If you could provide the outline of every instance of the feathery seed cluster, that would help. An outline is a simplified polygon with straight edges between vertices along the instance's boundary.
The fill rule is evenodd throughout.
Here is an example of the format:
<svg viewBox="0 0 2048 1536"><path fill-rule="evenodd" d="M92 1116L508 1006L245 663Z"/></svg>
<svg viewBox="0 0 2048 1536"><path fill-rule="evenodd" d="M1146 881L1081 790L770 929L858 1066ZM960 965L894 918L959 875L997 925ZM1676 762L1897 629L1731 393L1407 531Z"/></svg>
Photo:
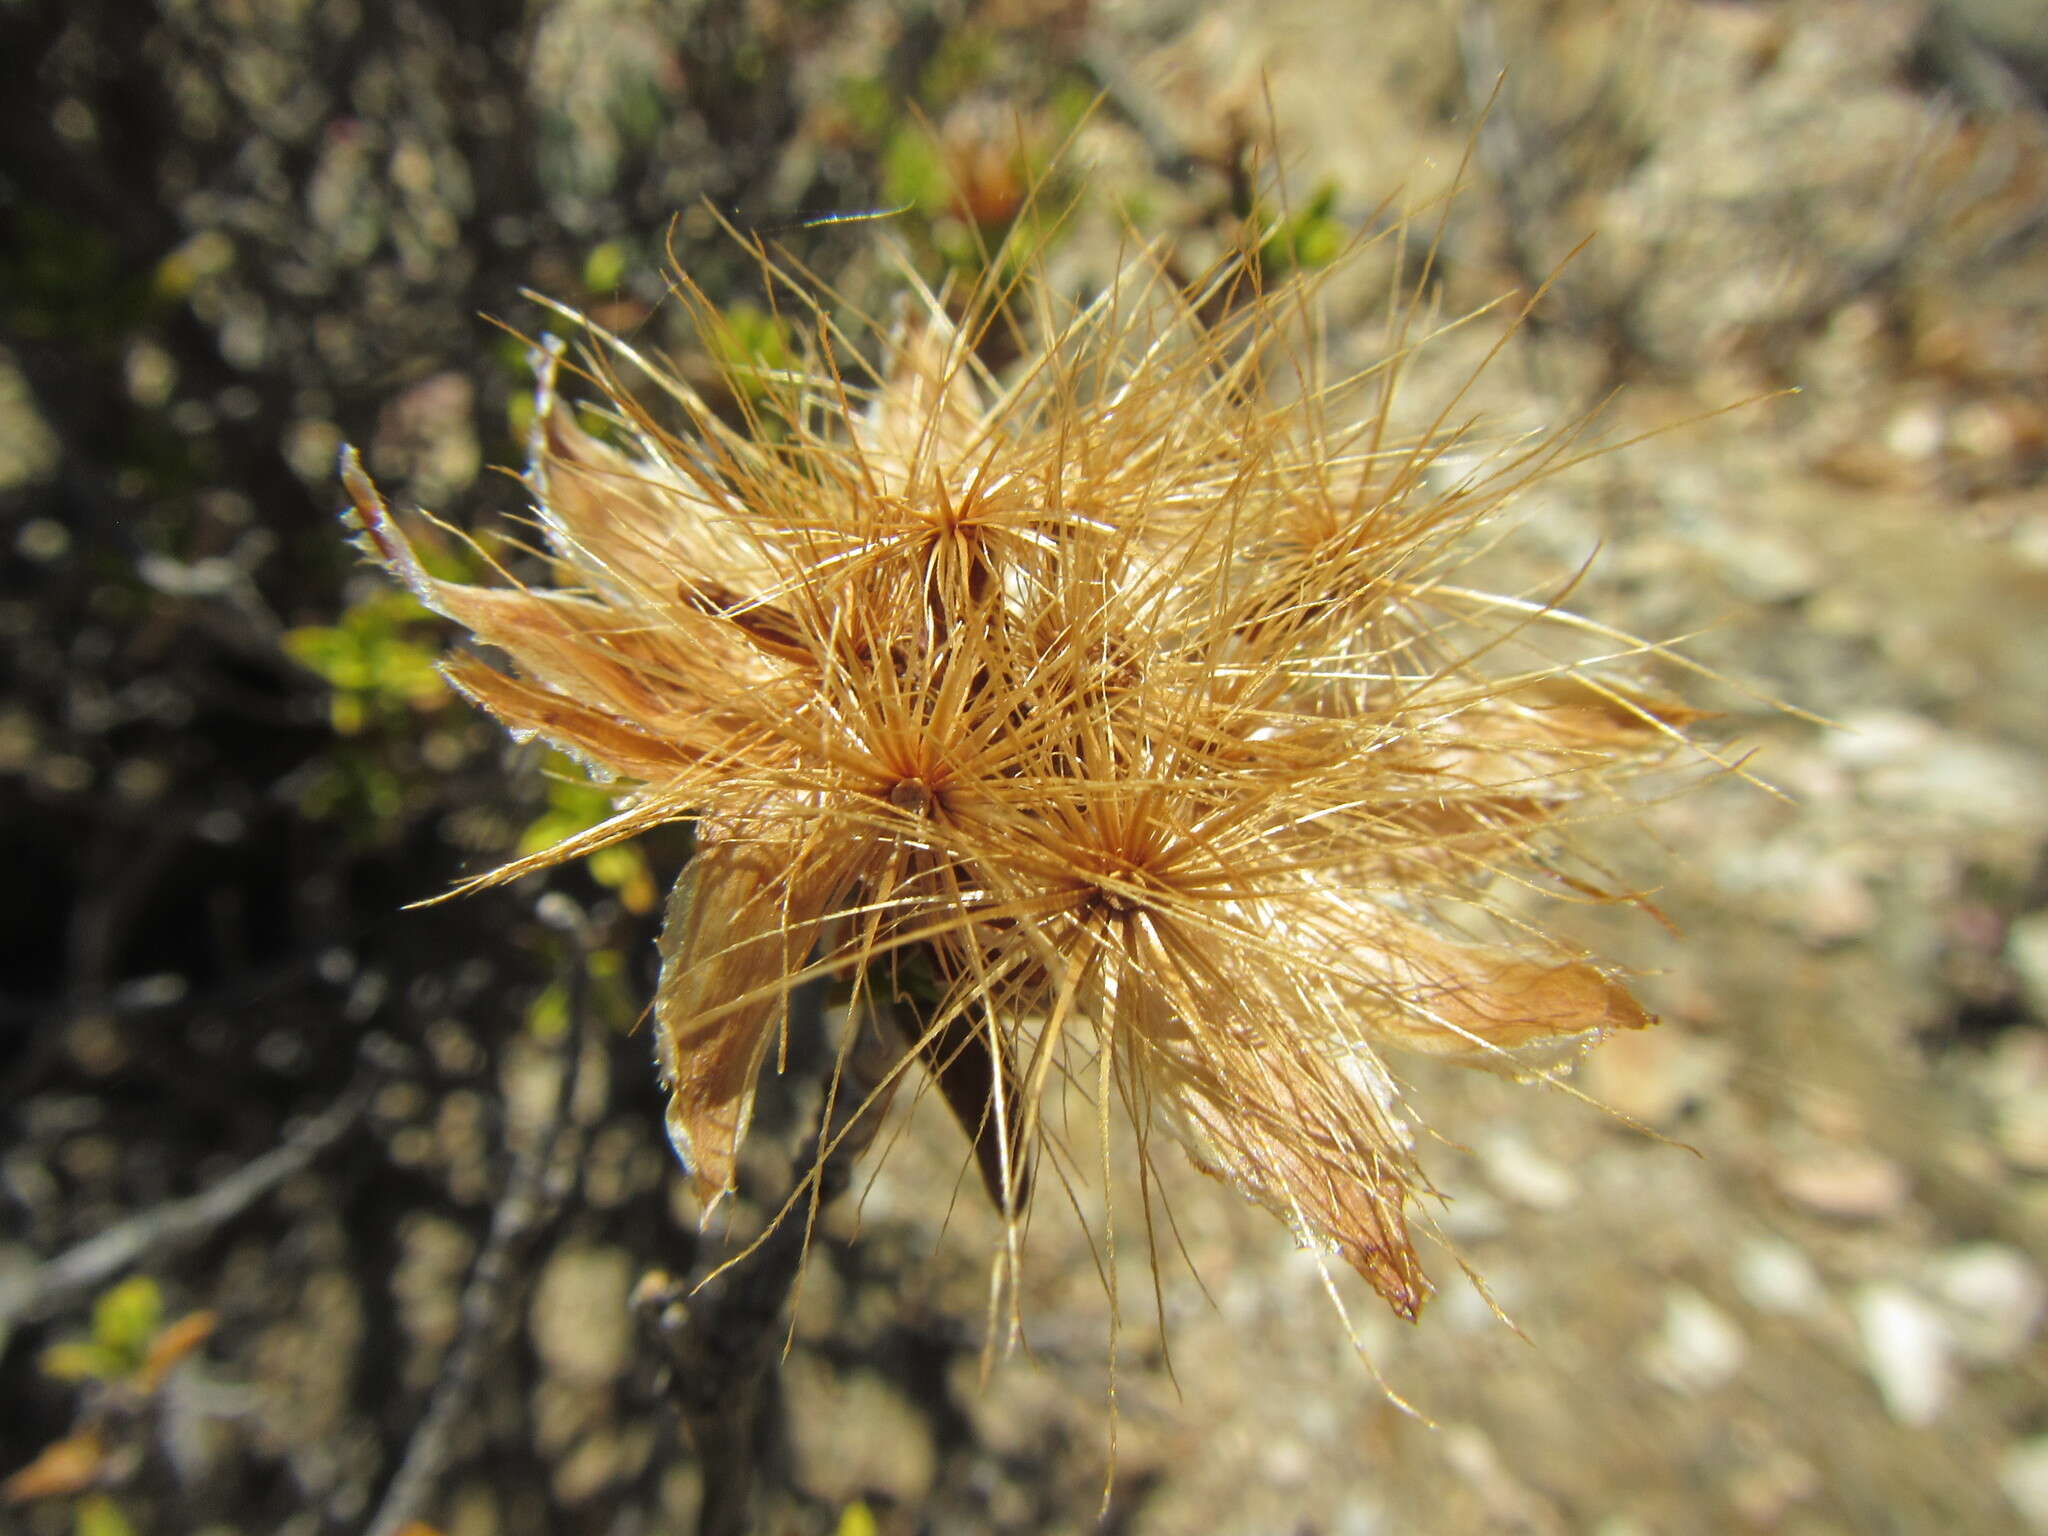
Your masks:
<svg viewBox="0 0 2048 1536"><path fill-rule="evenodd" d="M1043 1115L1050 1086L1077 1077L1102 1117L1127 1116L1144 1156L1155 1128L1363 1276L1396 1312L1413 1318L1430 1290L1409 1237L1423 1181L1394 1072L1403 1052L1527 1073L1647 1016L1608 973L1488 908L1500 878L1584 894L1593 888L1569 852L1570 824L1618 802L1618 782L1682 751L1687 714L1551 641L1605 632L1538 603L1460 585L1467 535L1572 452L1571 432L1504 447L1474 470L1452 469L1452 430L1397 436L1388 407L1410 343L1362 380L1317 379L1309 275L1264 288L1248 255L1188 289L1143 257L1094 302L1070 308L1033 272L951 306L915 285L894 323L851 326L811 298L806 360L778 371L733 365L741 420L650 368L684 425L665 429L611 373L631 348L600 335L588 367L620 430L600 442L556 396L557 350L546 355L529 477L553 584L469 586L433 579L352 457L344 470L367 550L427 604L512 661L507 671L465 653L446 662L450 682L517 733L542 736L622 783L619 814L590 833L498 872L507 877L677 819L695 822L698 847L667 908L654 1032L672 1140L708 1210L733 1184L736 1152L792 986L828 974L910 1009L901 1071L927 1070L971 1137L987 1190L1017 1232L1037 1165L1061 1150ZM1025 343L999 377L978 360L997 326ZM1609 635L1616 658L1650 649Z"/></svg>

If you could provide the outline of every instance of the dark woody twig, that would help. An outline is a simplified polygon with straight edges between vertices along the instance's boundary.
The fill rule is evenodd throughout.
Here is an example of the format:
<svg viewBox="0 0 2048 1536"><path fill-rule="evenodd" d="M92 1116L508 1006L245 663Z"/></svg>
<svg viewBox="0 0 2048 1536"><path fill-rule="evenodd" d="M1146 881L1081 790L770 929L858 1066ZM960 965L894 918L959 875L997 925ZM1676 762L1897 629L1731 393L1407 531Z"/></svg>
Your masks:
<svg viewBox="0 0 2048 1536"><path fill-rule="evenodd" d="M552 1223L574 1185L580 1160L567 1145L584 1049L584 984L588 943L582 942L580 912L565 967L569 1022L558 1048L561 1054L557 1092L548 1117L515 1158L460 1303L458 1334L431 1400L376 1511L364 1529L367 1536L395 1536L417 1517L453 1457L458 1428L468 1416L488 1364L493 1360L522 1285L532 1277L526 1261L536 1238Z"/></svg>
<svg viewBox="0 0 2048 1536"><path fill-rule="evenodd" d="M360 1077L327 1108L299 1126L281 1146L259 1156L219 1182L193 1196L159 1204L122 1221L21 1276L0 1281L0 1350L17 1325L41 1320L147 1257L201 1240L315 1161L354 1129L371 1095L370 1082Z"/></svg>
<svg viewBox="0 0 2048 1536"><path fill-rule="evenodd" d="M897 1059L874 1028L851 1022L861 1033L847 1057L813 1134L791 1164L791 1178L778 1200L788 1202L776 1225L743 1257L694 1288L657 1272L644 1278L634 1302L671 1363L668 1393L704 1475L697 1536L742 1536L755 1529L756 1502L780 1435L778 1366L787 1336L786 1308L810 1243L812 1212L824 1210L845 1191L856 1158L880 1123L880 1103L870 1099Z"/></svg>

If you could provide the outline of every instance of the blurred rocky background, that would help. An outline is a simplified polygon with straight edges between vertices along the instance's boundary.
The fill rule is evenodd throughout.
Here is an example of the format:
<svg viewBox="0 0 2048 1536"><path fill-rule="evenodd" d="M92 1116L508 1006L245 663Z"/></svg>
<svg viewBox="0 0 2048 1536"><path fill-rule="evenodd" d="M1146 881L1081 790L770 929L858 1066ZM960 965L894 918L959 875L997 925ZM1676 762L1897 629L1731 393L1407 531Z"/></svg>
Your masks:
<svg viewBox="0 0 2048 1536"><path fill-rule="evenodd" d="M688 851L684 833L482 896L401 912L510 854L599 819L603 797L449 701L430 670L440 629L359 567L338 531L337 447L354 440L390 490L514 559L528 354L548 294L710 377L665 284L677 264L724 309L734 346L785 345L738 235L779 245L857 302L882 304L893 250L933 278L971 270L1044 174L1076 213L1045 238L1054 273L1099 281L1131 229L1206 261L1246 215L1268 221L1268 268L1326 262L1350 231L1458 187L1426 298L1446 317L1518 295L1417 362L1418 402L1455 391L1525 297L1552 286L1468 398L1504 433L1603 411L1595 435L1637 442L1532 497L1506 573L1573 602L1620 629L1671 638L1728 681L1688 683L1768 793L1732 775L1659 807L1612 857L1656 889L1672 930L1589 910L1579 936L1638 968L1665 1024L1589 1059L1567 1094L1465 1077L1419 1078L1449 1234L1519 1333L1438 1253L1441 1293L1414 1329L1343 1293L1371 1370L1281 1228L1177 1165L1157 1305L1139 1252L1123 1252L1112 1484L1108 1305L1082 1229L1052 1208L1034 1226L1026 1353L981 1368L988 1218L966 1199L956 1132L920 1111L822 1226L796 1307L767 1530L797 1532L1576 1533L2048 1532L2048 62L2048 20L2032 0L1551 0L1548 4L1135 0L9 0L0 6L0 485L0 1529L58 1533L633 1532L689 1529L703 1490L630 1298L650 1270L687 1275L728 1250L723 1228L700 1239L664 1141L642 1033L658 893ZM1386 338L1391 259L1369 252L1332 285L1332 357L1362 367ZM809 1105L770 1100L761 1155L801 1134ZM1279 202L1253 162L1272 142L1293 194Z"/></svg>

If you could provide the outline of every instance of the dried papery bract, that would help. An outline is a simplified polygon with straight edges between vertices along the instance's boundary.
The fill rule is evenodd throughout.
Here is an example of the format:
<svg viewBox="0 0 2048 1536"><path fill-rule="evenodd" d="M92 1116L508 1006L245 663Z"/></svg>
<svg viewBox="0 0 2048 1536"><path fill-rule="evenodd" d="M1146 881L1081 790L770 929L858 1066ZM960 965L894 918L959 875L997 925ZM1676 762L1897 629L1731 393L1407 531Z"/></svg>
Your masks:
<svg viewBox="0 0 2048 1536"><path fill-rule="evenodd" d="M907 277L892 319L872 323L763 256L764 276L804 355L794 366L730 365L739 424L595 326L578 372L617 426L609 443L586 434L556 391L560 349L545 351L528 479L548 558L545 584L462 587L430 578L352 458L345 475L369 553L510 665L454 658L449 679L516 733L542 736L623 783L613 822L484 879L501 879L674 819L697 824L697 851L667 911L653 1029L673 1142L707 1211L730 1189L757 1079L775 1049L792 986L835 976L900 1024L901 1062L871 1093L929 1075L969 1136L986 1190L1006 1217L1010 1279L1031 1191L1110 1158L1114 1116L1146 1157L1160 1128L1317 1248L1343 1256L1399 1315L1415 1317L1431 1289L1409 1236L1426 1185L1395 1072L1404 1053L1539 1077L1602 1035L1650 1020L1612 975L1491 905L1501 879L1588 896L1603 885L1571 852L1575 827L1627 809L1626 780L1686 756L1688 713L1625 676L1650 651L1523 597L1494 597L1458 584L1462 553L1508 500L1570 459L1574 432L1500 446L1452 474L1453 429L1395 430L1391 385L1418 340L1404 320L1393 356L1363 378L1324 385L1313 327L1316 275L1265 288L1249 255L1186 287L1142 251L1092 303L1069 306L1034 266L945 303ZM1072 1078L1103 1116L1097 1152L1057 1141L1046 1101ZM977 362L977 341L995 324L1022 335L1026 354L997 378ZM1587 635L1602 635L1608 661L1577 663Z"/></svg>

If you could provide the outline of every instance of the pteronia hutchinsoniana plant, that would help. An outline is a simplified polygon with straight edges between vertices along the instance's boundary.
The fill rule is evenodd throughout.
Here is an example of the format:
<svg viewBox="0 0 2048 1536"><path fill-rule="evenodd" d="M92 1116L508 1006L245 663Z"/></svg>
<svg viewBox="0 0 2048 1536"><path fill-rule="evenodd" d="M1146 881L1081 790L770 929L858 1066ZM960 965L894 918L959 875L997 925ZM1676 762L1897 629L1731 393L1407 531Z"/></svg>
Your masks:
<svg viewBox="0 0 2048 1536"><path fill-rule="evenodd" d="M851 986L855 1016L907 1019L896 1068L856 1091L882 1098L902 1073L926 1073L966 1128L988 1193L1006 1217L1010 1279L1035 1167L1072 1179L1085 1158L1048 1124L1048 1090L1072 1081L1095 1105L1102 1161L1120 1124L1146 1158L1159 1128L1319 1250L1342 1255L1400 1316L1415 1317L1430 1290L1409 1237L1428 1193L1396 1074L1405 1054L1545 1077L1576 1048L1651 1021L1619 982L1488 895L1508 885L1586 897L1607 886L1571 849L1573 827L1627 806L1626 780L1685 755L1688 714L1620 674L1651 649L1533 597L1490 594L1459 579L1476 529L1575 454L1573 429L1480 452L1445 420L1402 435L1389 408L1417 337L1398 316L1388 358L1357 378L1323 381L1311 273L1266 286L1250 253L1191 285L1143 254L1091 302L1070 304L1030 262L996 263L978 290L949 302L908 279L893 319L868 323L764 256L798 359L729 364L725 410L596 328L582 371L613 425L593 438L557 394L560 348L544 349L528 479L549 582L467 586L430 577L352 455L343 470L366 551L429 606L511 661L505 670L467 653L444 663L449 682L520 736L542 736L618 783L618 814L592 830L486 877L506 879L678 819L695 823L696 849L667 907L652 1028L672 1141L707 1211L730 1189L759 1074L774 1057L792 987L827 976ZM621 364L645 372L668 423L619 381ZM718 354L717 312L683 284Z"/></svg>

